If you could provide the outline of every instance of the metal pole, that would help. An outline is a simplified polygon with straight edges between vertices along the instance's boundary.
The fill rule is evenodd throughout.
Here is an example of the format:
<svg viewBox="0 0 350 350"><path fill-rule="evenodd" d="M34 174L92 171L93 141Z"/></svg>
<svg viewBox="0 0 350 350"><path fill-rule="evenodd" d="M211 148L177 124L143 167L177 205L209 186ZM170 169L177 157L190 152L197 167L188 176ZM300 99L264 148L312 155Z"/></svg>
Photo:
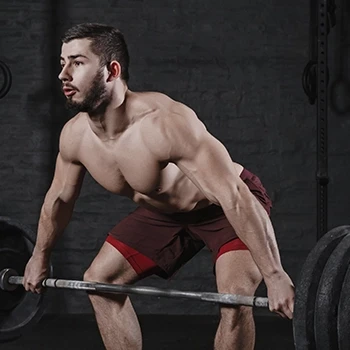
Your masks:
<svg viewBox="0 0 350 350"><path fill-rule="evenodd" d="M329 181L328 172L328 147L327 118L328 96L327 91L328 83L327 48L328 50L327 39L329 27L328 20L328 0L319 0L318 5L318 21L317 44L317 175L316 173L317 180L317 239L319 240L328 230L328 205L327 186Z"/></svg>

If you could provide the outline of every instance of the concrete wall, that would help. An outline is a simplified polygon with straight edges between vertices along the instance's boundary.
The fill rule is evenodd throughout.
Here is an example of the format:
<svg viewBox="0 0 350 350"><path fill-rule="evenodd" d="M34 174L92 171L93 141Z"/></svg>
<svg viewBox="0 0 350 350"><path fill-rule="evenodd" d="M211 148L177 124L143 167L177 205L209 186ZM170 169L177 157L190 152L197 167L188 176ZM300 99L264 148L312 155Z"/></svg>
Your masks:
<svg viewBox="0 0 350 350"><path fill-rule="evenodd" d="M56 5L40 0L29 2L19 0L12 2L0 2L1 26L0 57L11 67L14 85L8 95L0 101L0 214L12 217L35 229L44 195L51 181L60 130L70 116L64 108L58 79L60 44L59 37L69 26L82 22L101 22L116 26L124 32L131 54L130 85L131 90L151 90L162 91L192 107L214 135L226 145L233 159L243 164L261 178L274 202L272 217L285 268L295 280L304 258L316 241L316 107L310 105L301 87L301 75L308 58L308 35L309 7L306 1L285 0L283 4L273 0L261 1L158 0L148 1L115 0L60 2ZM87 176L71 222L52 256L57 276L80 279L101 246L109 229L136 206L128 200L111 195ZM350 110L340 111L333 106L346 101L347 93L335 91L329 121L330 182L329 187L329 227L348 223L349 192L346 177L350 169L348 131ZM142 284L191 290L215 290L215 282L211 270L210 253L205 249L168 283L155 277L147 278ZM193 302L142 297L133 298L138 313L163 313L210 314L216 312L216 306ZM50 291L49 296L51 302L48 313L81 313L92 312L85 293ZM346 42L339 43L339 37L350 37L333 30L330 36L331 43L329 53L332 83L336 79L340 57L346 57ZM258 293L264 294L263 286Z"/></svg>

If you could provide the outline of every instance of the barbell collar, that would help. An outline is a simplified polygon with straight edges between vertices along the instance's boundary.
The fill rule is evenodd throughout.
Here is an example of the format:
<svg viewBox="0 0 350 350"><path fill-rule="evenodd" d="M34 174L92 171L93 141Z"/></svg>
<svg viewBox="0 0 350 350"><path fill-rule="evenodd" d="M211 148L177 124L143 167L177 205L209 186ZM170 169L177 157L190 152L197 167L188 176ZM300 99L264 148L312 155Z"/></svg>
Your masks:
<svg viewBox="0 0 350 350"><path fill-rule="evenodd" d="M13 291L18 287L14 284L10 283L10 277L14 276L15 278L17 274L13 269L11 269L8 268L3 270L0 273L0 289L7 291Z"/></svg>

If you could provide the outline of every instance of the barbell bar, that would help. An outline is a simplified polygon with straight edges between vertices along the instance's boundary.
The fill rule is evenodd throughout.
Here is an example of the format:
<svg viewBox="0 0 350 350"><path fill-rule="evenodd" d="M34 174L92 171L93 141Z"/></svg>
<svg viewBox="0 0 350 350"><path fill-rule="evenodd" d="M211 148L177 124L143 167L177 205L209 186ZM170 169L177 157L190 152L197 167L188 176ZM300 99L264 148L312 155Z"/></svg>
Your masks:
<svg viewBox="0 0 350 350"><path fill-rule="evenodd" d="M151 296L173 298L182 298L228 305L239 306L237 305L256 307L268 307L268 298L253 296L247 296L223 293L183 291L171 289L162 289L153 287L125 285L101 283L84 281L53 278L47 278L42 281L42 287L77 290L103 293L126 294L146 295ZM19 285L23 285L23 276L18 276L15 270L8 268L0 271L0 289L8 291L12 291Z"/></svg>

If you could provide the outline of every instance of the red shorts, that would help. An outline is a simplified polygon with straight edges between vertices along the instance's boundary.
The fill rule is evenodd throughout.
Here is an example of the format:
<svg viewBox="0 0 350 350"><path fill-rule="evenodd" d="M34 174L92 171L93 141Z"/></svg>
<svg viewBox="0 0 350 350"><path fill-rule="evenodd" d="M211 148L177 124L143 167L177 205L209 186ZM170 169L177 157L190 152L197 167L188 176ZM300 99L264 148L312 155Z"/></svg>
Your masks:
<svg viewBox="0 0 350 350"><path fill-rule="evenodd" d="M234 250L248 250L246 246L237 236L232 226L228 221L221 207L214 205L210 206L196 211L171 214L158 213L142 208L138 208L119 223L110 231L106 241L115 247L128 261L139 276L143 278L153 274L156 274L164 278L169 278L206 245L211 252L214 264L218 257L226 252ZM259 179L255 175L244 169L241 175L242 179L270 215L271 201Z"/></svg>
<svg viewBox="0 0 350 350"><path fill-rule="evenodd" d="M134 249L130 247L113 237L114 236L109 235L105 241L112 245L123 255L133 268L140 278L144 278L154 274L167 278L169 276L164 276L164 273L160 267L152 260L146 256ZM216 259L226 252L238 250L248 250L247 246L237 237L221 246L217 255Z"/></svg>

